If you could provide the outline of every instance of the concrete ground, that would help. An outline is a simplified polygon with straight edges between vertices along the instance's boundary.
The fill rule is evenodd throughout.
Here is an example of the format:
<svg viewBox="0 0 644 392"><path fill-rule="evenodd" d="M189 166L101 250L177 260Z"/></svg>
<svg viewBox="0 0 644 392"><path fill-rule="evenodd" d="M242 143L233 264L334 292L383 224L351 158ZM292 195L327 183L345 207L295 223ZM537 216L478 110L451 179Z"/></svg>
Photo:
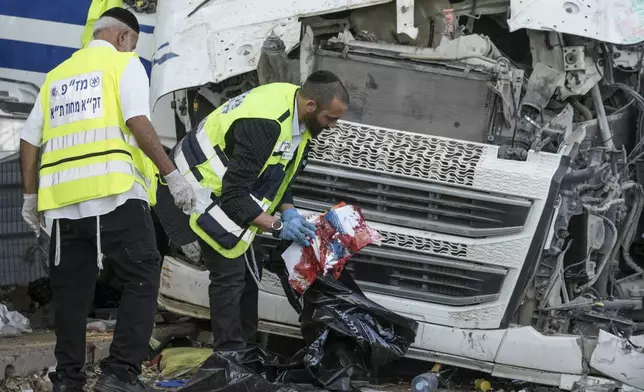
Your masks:
<svg viewBox="0 0 644 392"><path fill-rule="evenodd" d="M0 382L7 377L25 377L41 371L55 364L54 352L55 338L53 331L41 331L16 337L0 339ZM89 332L87 336L86 363L94 364L107 356L109 352L109 347L112 337L112 333L105 333ZM196 325L189 323L166 325L155 328L153 335L154 338L161 341L171 336L191 335L196 333Z"/></svg>

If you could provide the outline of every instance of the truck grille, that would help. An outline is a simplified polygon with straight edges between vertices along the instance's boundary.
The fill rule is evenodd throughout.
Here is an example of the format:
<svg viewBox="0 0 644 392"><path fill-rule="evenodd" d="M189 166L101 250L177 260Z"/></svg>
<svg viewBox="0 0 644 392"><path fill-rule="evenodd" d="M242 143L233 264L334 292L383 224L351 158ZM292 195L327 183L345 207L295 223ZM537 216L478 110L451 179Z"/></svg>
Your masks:
<svg viewBox="0 0 644 392"><path fill-rule="evenodd" d="M419 229L471 237L481 237L495 235L503 235L521 231L526 221L531 205L529 200L492 195L488 193L441 185L436 185L413 180L388 177L338 167L317 161L309 164L304 172L299 175L292 187L297 207L319 211L323 211L342 201L349 203L361 208L367 220Z"/></svg>
<svg viewBox="0 0 644 392"><path fill-rule="evenodd" d="M462 306L495 301L498 297L507 271L498 267L489 267L467 262L463 262L438 256L430 256L388 247L368 246L349 260L346 267L361 288L372 292L454 306ZM268 236L262 236L257 238L257 243L265 254L269 254L278 243L276 239Z"/></svg>

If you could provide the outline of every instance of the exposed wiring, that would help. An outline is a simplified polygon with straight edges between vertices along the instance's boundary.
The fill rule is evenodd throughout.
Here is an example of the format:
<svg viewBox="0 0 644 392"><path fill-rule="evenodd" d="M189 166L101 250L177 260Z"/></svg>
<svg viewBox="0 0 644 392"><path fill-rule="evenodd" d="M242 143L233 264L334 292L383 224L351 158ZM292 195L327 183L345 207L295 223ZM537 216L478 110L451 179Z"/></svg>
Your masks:
<svg viewBox="0 0 644 392"><path fill-rule="evenodd" d="M617 241L618 232L613 222L609 220L609 219L602 215L595 215L602 219L613 232L610 245L603 258L600 264L596 270L593 278L583 285L577 288L578 291L583 291L588 288L592 286L596 283L604 269L612 257L611 256L616 245Z"/></svg>
<svg viewBox="0 0 644 392"><path fill-rule="evenodd" d="M612 115L618 114L624 111L633 105L633 103L639 103L640 110L644 112L644 101L637 98L643 98L638 93L641 87L642 74L644 73L644 49L640 51L640 57L638 63L639 65L637 70L633 70L631 73L638 72L637 85L635 89L622 83L614 83L609 85L612 87L616 87L621 89L629 95L631 95L631 97L625 105L615 110ZM599 67L598 61L595 61L594 64L599 74L602 75L602 79L606 80L603 73ZM640 143L632 150L635 151L642 147L642 143ZM612 56L610 56L610 60L612 61ZM616 68L621 70L619 67L615 66Z"/></svg>
<svg viewBox="0 0 644 392"><path fill-rule="evenodd" d="M586 121L589 121L593 119L593 117L592 113L589 108L584 105L575 97L571 97L567 100L573 107L575 109L579 112L580 112Z"/></svg>
<svg viewBox="0 0 644 392"><path fill-rule="evenodd" d="M580 265L586 263L592 253L588 252L583 260L574 263L564 268L562 274L565 274L568 270L572 268Z"/></svg>
<svg viewBox="0 0 644 392"><path fill-rule="evenodd" d="M589 212L594 214L603 213L607 211L612 207L617 205L621 205L625 203L625 200L622 198L616 198L618 199L613 199L599 206L594 206L586 204L584 204L584 206Z"/></svg>
<svg viewBox="0 0 644 392"><path fill-rule="evenodd" d="M627 187L624 189L633 189L635 193L635 199L634 204L628 214L624 224L626 228L621 244L622 250L622 255L627 265L636 272L640 273L644 273L644 269L638 266L630 255L630 247L635 237L637 230L637 226L636 221L640 216L644 207L644 192L640 184L633 182L629 182Z"/></svg>
<svg viewBox="0 0 644 392"><path fill-rule="evenodd" d="M584 292L584 294L586 290L588 291L592 291L595 295L598 300L602 300L603 299L602 295L598 292L598 290L593 287L587 287ZM583 293L582 294L583 296Z"/></svg>

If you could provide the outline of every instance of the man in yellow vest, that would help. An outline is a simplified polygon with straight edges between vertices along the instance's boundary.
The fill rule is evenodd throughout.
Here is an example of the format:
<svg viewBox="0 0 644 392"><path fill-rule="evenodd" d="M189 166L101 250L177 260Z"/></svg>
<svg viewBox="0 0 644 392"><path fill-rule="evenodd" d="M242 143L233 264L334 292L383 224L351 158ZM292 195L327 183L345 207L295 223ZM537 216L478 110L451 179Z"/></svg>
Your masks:
<svg viewBox="0 0 644 392"><path fill-rule="evenodd" d="M311 138L317 137L325 130L333 127L345 112L350 99L345 87L332 72L318 71L308 77L302 87L286 83L273 83L258 87L230 100L215 110L194 130L190 132L177 144L171 155L179 171L183 173L199 195L209 195L206 207L194 212L190 219L190 227L198 236L197 244L203 254L204 262L210 272L209 299L215 351L237 351L254 342L258 323L258 287L260 275L251 243L259 231L271 233L278 238L308 246L311 237L315 236L315 226L304 219L294 207L290 187L296 176L305 164ZM273 215L281 211L281 220Z"/></svg>
<svg viewBox="0 0 644 392"><path fill-rule="evenodd" d="M53 378L55 392L81 392L85 380L84 376L86 320L93 297L97 274L102 267L103 255L108 256L123 287L110 354L102 363L102 373L95 387L98 392L139 392L147 389L138 379L142 360L146 357L153 325L160 274L160 260L150 209L156 199L157 175L164 177L177 205L188 215L194 209L196 200L193 188L176 169L164 150L149 119L149 80L141 63L134 52L140 28L134 14L122 8L112 8L104 13L94 25L94 41L48 73L33 109L21 133L20 155L24 191L23 218L39 235L42 215L53 220L49 261L55 323L57 368Z"/></svg>

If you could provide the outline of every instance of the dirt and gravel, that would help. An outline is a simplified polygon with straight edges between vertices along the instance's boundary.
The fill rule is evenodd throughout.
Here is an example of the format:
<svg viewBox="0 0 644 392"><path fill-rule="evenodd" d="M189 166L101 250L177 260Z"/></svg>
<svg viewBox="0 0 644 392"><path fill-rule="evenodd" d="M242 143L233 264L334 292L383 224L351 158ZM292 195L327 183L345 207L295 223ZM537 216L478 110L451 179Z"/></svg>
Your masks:
<svg viewBox="0 0 644 392"><path fill-rule="evenodd" d="M39 374L35 374L25 377L10 377L3 381L0 381L0 392L52 392L52 387L45 370ZM411 379L408 374L401 374L399 382L392 382L375 385L357 383L356 385L361 392L407 392L411 391L410 384ZM449 386L449 388L440 388L435 392L476 392L477 390L474 386L474 379L471 377L477 377L476 373L467 372L456 379L444 379L448 383L442 386ZM159 391L171 392L178 390L175 388L163 388L156 386L156 382L162 380L159 376L157 367L147 363L144 364L141 379L146 383ZM85 390L90 392L100 375L100 370L98 366L90 365L85 369L88 377ZM513 389L498 388L497 391L512 391ZM499 385L509 383L503 380L498 380ZM516 391L520 389L532 389L517 386ZM492 381L494 387L494 380L488 377ZM546 388L544 392L549 392Z"/></svg>
<svg viewBox="0 0 644 392"><path fill-rule="evenodd" d="M52 331L39 331L16 338L8 338L0 339L0 372L4 372L0 378L0 392L51 392L52 386L47 376L48 369L54 364L53 353L55 338ZM376 385L356 384L364 392L410 392L410 383L414 376L430 370L434 364L407 359L402 359L386 366L378 375L380 382ZM443 367L441 373L443 383L441 392L475 392L474 379L485 378L491 382L493 390L497 392L501 390L509 392L530 389L522 385L512 385L506 380L494 380L487 374L457 368ZM197 339L187 337L199 336L197 325L186 323L163 325L155 329L155 335L160 341L171 342L170 346L193 347L201 345ZM88 346L93 346L94 350L88 350L87 382L86 390L90 391L101 373L96 363L106 355L111 338L111 333L89 332L87 336ZM268 342L268 350L287 356L291 355L300 348L301 341L277 337L271 337ZM158 364L154 362L144 364L141 379L152 387L160 380ZM2 367L2 359L9 356L15 359L23 353L27 359L22 360L22 373L18 373L19 365ZM31 361L35 358L42 361L25 374L25 361ZM170 391L174 390L154 387L161 391Z"/></svg>

